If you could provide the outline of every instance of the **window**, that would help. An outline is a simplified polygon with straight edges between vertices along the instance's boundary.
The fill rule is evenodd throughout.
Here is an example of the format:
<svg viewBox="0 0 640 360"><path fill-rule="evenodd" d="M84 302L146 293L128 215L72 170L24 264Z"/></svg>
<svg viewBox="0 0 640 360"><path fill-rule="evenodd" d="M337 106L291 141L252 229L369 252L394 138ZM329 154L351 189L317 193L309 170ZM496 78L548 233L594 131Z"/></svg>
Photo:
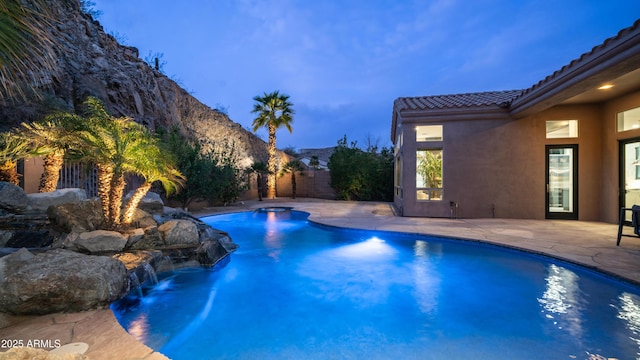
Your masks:
<svg viewBox="0 0 640 360"><path fill-rule="evenodd" d="M398 132L398 134L396 138L396 141L394 149L394 153L397 154L400 150L403 144L402 145L403 140L403 136L402 132Z"/></svg>
<svg viewBox="0 0 640 360"><path fill-rule="evenodd" d="M416 142L439 141L443 140L443 125L430 125L428 126L416 126Z"/></svg>
<svg viewBox="0 0 640 360"><path fill-rule="evenodd" d="M546 121L546 139L559 138L578 138L578 120L552 120L550 121Z"/></svg>
<svg viewBox="0 0 640 360"><path fill-rule="evenodd" d="M639 129L640 127L640 107L636 107L638 108L631 109L617 114L617 128L618 132L626 131L630 130Z"/></svg>
<svg viewBox="0 0 640 360"><path fill-rule="evenodd" d="M402 159L399 155L395 159L395 181L394 179L395 185L395 195L400 198L402 198Z"/></svg>
<svg viewBox="0 0 640 360"><path fill-rule="evenodd" d="M425 150L418 150L416 153L416 199L430 201L443 199L442 161L443 157L443 153L442 149L429 149Z"/></svg>

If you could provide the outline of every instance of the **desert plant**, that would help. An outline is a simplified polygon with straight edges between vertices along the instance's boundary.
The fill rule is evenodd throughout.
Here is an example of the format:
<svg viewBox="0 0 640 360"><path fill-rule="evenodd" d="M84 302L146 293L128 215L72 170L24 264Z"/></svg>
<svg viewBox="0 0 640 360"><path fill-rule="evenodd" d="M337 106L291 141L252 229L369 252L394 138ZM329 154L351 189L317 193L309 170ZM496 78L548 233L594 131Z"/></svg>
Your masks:
<svg viewBox="0 0 640 360"><path fill-rule="evenodd" d="M177 160L177 166L180 172L186 176L186 182L183 190L171 197L181 202L182 207L186 209L192 202L205 200L211 203L218 203L225 204L235 201L248 186L242 169L237 166L238 162L234 144L222 143L219 147L212 143L202 143L198 141L191 142L182 135L176 127L168 131L162 131L162 138L168 151L172 153Z"/></svg>
<svg viewBox="0 0 640 360"><path fill-rule="evenodd" d="M18 97L26 100L28 91L37 94L36 90L44 83L40 75L42 70L51 70L55 68L56 64L54 48L57 40L53 39L53 34L48 30L52 27L51 11L49 3L43 0L33 0L26 2L19 0L0 0L0 60L0 101L3 102L10 98Z"/></svg>
<svg viewBox="0 0 640 360"><path fill-rule="evenodd" d="M298 160L291 160L284 165L281 172L281 176L290 172L291 176L292 198L295 199L297 190L296 175L297 171L302 177L304 174L303 172L305 168L302 163Z"/></svg>
<svg viewBox="0 0 640 360"><path fill-rule="evenodd" d="M30 142L22 136L18 136L15 132L2 132L0 135L0 181L8 182L19 186L19 176L17 170L17 164L18 160L24 159L32 154L33 150Z"/></svg>
<svg viewBox="0 0 640 360"><path fill-rule="evenodd" d="M82 119L77 115L65 112L57 112L46 117L41 121L30 123L22 123L22 128L19 135L32 142L33 146L39 149L39 153L43 156L44 167L39 186L39 192L48 192L56 190L59 178L60 169L62 168L67 150L74 140L75 132L82 124Z"/></svg>
<svg viewBox="0 0 640 360"><path fill-rule="evenodd" d="M174 168L170 158L162 159L163 154L159 149L158 139L152 136L148 129L126 117L116 118L109 115L101 101L91 97L84 102L86 116L82 128L77 131L72 147L76 160L87 162L95 164L98 171L98 195L101 199L103 212L107 226L113 228L118 226L124 220L121 216L124 190L126 184L125 175L129 173L139 175L146 179L144 186L148 190L148 181L160 180L169 190L178 185L181 179L180 173ZM125 220L130 222L130 217Z"/></svg>
<svg viewBox="0 0 640 360"><path fill-rule="evenodd" d="M376 146L371 146L364 150L357 147L357 143L352 141L349 146L346 137L338 141L338 145L331 156L328 163L331 179L331 185L336 191L339 199L347 200L384 201L391 201L393 197L393 151L386 148L378 151Z"/></svg>
<svg viewBox="0 0 640 360"><path fill-rule="evenodd" d="M268 173L267 165L261 161L256 161L250 166L250 171L256 174L256 175L258 198L259 201L262 201L263 193L263 176Z"/></svg>
<svg viewBox="0 0 640 360"><path fill-rule="evenodd" d="M255 101L252 113L259 115L252 122L254 133L261 127L267 127L269 136L268 143L268 157L267 166L268 170L267 179L267 198L272 199L276 197L276 175L277 171L276 156L276 130L283 126L292 132L291 124L293 121L293 116L294 112L292 108L293 104L289 102L289 95L281 94L277 90L268 94L266 93L262 96L257 96L252 99Z"/></svg>

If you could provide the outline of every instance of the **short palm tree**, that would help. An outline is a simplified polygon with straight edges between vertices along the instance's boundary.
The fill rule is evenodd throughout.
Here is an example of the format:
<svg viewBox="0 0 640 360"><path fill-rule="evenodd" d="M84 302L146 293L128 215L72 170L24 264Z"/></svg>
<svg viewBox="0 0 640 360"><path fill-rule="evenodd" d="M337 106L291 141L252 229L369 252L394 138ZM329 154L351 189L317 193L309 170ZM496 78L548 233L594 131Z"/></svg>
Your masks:
<svg viewBox="0 0 640 360"><path fill-rule="evenodd" d="M23 159L29 156L33 153L33 149L29 141L13 132L2 132L0 135L0 181L8 182L19 186L19 176L17 170L17 164L18 160Z"/></svg>
<svg viewBox="0 0 640 360"><path fill-rule="evenodd" d="M285 173L291 173L292 198L295 199L296 197L297 186L296 181L296 172L300 172L300 176L305 174L303 172L305 168L299 160L291 160L285 164L282 170L281 175Z"/></svg>
<svg viewBox="0 0 640 360"><path fill-rule="evenodd" d="M154 137L141 152L146 156L137 159L140 160L130 168L132 171L144 179L144 183L137 188L125 206L122 217L122 223L127 224L132 222L135 212L140 202L151 188L155 182L160 182L168 195L178 190L178 188L184 186L185 180L184 176L176 169L176 162L174 158L166 153L162 153L161 148Z"/></svg>
<svg viewBox="0 0 640 360"><path fill-rule="evenodd" d="M250 168L251 172L252 172L256 173L257 177L256 182L257 180L257 187L258 197L259 201L262 201L263 189L263 175L268 173L267 165L263 162L261 161L257 161L252 164Z"/></svg>
<svg viewBox="0 0 640 360"><path fill-rule="evenodd" d="M39 149L39 153L44 156L43 160L44 164L44 170L40 181L39 192L48 192L56 190L59 178L60 171L64 163L66 151L73 142L77 128L82 125L82 119L78 116L74 114L62 112L58 112L46 117L41 122L25 123L22 124L22 128L21 135L33 142L33 145Z"/></svg>
<svg viewBox="0 0 640 360"><path fill-rule="evenodd" d="M46 0L31 0L26 2L19 0L0 0L0 55L0 79L0 103L16 96L26 99L25 89L35 90L40 86L42 81L38 76L41 70L51 70L56 66L54 47L56 43L53 38L53 34L49 31L51 27L50 6Z"/></svg>
<svg viewBox="0 0 640 360"><path fill-rule="evenodd" d="M292 133L291 123L294 121L292 116L294 113L288 95L280 94L277 90L268 94L266 93L262 96L257 96L253 98L255 102L252 112L258 115L253 122L253 131L255 132L262 127L267 127L269 136L268 143L268 156L267 167L268 171L267 178L267 198L272 199L276 197L276 160L276 130L284 125Z"/></svg>
<svg viewBox="0 0 640 360"><path fill-rule="evenodd" d="M147 128L125 117L121 118L114 118L109 115L101 102L94 98L90 98L85 101L86 115L84 128L77 131L75 143L73 145L75 160L94 163L98 171L98 195L101 200L103 213L105 218L107 227L115 228L123 221L122 212L122 206L125 184L125 174L140 174L145 180L143 188L130 202L127 208L126 220L130 220L140 200L146 193L154 181L159 180L170 190L180 183L181 175L174 167L169 157L163 159L163 155L159 149L157 139L152 136Z"/></svg>

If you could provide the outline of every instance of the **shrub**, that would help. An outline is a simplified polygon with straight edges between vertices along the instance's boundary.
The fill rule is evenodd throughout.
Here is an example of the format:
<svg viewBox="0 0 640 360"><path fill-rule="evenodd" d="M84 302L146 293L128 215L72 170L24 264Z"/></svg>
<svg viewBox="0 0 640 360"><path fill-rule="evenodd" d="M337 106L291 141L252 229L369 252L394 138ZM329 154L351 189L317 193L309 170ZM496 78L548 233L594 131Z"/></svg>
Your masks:
<svg viewBox="0 0 640 360"><path fill-rule="evenodd" d="M337 192L338 199L347 200L376 201L393 201L393 151L384 147L380 152L376 146L370 146L365 150L358 148L356 142L351 142L350 146L347 145L347 136L337 142L339 143L329 160L328 165L331 177L331 185Z"/></svg>

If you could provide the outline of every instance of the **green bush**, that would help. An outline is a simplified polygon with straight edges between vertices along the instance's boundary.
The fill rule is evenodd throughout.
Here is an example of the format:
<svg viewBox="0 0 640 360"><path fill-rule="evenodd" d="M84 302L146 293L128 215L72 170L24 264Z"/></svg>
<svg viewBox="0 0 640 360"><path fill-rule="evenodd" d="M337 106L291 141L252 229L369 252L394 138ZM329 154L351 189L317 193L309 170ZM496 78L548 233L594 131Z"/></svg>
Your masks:
<svg viewBox="0 0 640 360"><path fill-rule="evenodd" d="M337 192L338 199L345 200L374 201L393 201L393 172L394 162L392 150L385 148L379 151L376 146L370 146L365 150L358 148L356 142L351 142L350 146L347 145L347 136L338 141L338 145L331 156L328 165L331 177L331 185Z"/></svg>
<svg viewBox="0 0 640 360"><path fill-rule="evenodd" d="M187 208L191 202L205 200L214 205L225 205L236 201L243 191L248 190L248 183L245 171L237 166L238 160L234 144L223 143L218 145L211 142L200 143L200 142L191 143L179 133L178 129L174 128L170 132L161 134L168 151L172 152L178 160L178 168L187 179L184 190L170 197L181 202L182 208Z"/></svg>

